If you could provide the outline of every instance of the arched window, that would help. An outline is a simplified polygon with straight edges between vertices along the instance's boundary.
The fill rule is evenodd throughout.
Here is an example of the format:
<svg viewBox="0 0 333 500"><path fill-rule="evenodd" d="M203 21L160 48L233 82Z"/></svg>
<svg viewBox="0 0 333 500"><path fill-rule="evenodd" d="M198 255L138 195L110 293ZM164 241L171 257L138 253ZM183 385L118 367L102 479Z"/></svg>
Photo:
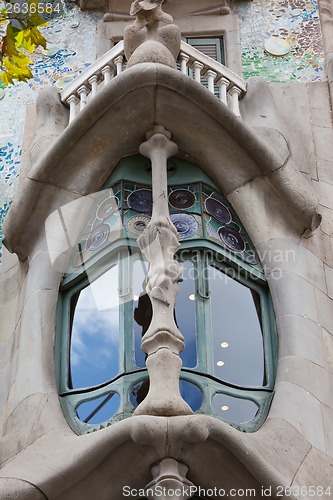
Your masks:
<svg viewBox="0 0 333 500"><path fill-rule="evenodd" d="M238 217L212 181L200 168L173 157L168 163L168 194L170 217L178 232L180 245L177 257L183 268L183 280L180 284L174 313L176 322L185 339L185 350L180 354L183 362L180 385L181 394L194 411L215 416L244 431L255 431L263 422L271 401L274 383L275 322L268 287L256 252ZM137 155L121 160L101 192L73 253L71 264L60 289L58 330L56 348L59 393L64 411L72 428L79 433L91 432L131 415L147 393L149 384L141 340L151 321L151 303L143 288L147 265L135 241L149 223L152 209L151 168L149 160Z"/></svg>

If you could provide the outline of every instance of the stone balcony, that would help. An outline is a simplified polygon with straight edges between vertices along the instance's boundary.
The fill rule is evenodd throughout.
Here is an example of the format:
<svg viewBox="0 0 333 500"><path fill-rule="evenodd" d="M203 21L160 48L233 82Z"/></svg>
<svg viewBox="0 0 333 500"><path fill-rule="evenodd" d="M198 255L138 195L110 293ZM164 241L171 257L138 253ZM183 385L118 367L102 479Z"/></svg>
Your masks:
<svg viewBox="0 0 333 500"><path fill-rule="evenodd" d="M246 83L242 78L222 64L210 58L182 40L176 70L203 85L223 103L230 108L235 115L240 117L239 100L246 92ZM124 42L122 40L91 65L61 91L61 101L70 108L70 115L69 122L73 121L83 108L93 99L95 95L115 77L126 70L126 60L124 54Z"/></svg>

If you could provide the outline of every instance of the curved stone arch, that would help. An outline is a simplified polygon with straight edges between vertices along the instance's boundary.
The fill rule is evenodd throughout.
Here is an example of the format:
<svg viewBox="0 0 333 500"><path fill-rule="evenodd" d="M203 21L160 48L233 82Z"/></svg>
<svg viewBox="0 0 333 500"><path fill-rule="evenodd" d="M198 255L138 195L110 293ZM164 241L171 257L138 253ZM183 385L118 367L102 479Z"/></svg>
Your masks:
<svg viewBox="0 0 333 500"><path fill-rule="evenodd" d="M274 208L274 223L278 221L294 235L300 236L306 231L311 232L320 224L320 217L317 212L318 200L311 187L293 163L284 137L277 131L267 129L259 133L245 124L226 107L194 81L162 65L143 63L127 70L116 78L94 98L94 102L87 106L75 121L63 130L67 110L62 109L53 90L48 90L39 98L39 111L37 115L37 132L32 145L30 155L31 166L26 178L21 179L20 187L4 228L5 244L9 250L24 258L28 252L25 231L32 222L31 216L38 200L39 204L47 187L51 186L82 195L99 190L121 157L136 153L146 131L157 123L171 131L182 155L194 163L200 165L229 199L241 217L253 241L257 244L267 238L249 223L253 213L252 208L255 196L259 201L256 211L266 214L265 198L269 198L269 202ZM271 219L268 213L263 228L268 226Z"/></svg>

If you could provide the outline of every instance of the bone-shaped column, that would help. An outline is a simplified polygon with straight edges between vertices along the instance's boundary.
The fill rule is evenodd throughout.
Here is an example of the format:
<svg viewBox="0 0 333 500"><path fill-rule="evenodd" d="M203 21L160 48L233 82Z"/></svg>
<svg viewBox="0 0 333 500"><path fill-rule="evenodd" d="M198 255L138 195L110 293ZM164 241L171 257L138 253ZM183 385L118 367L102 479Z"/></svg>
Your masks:
<svg viewBox="0 0 333 500"><path fill-rule="evenodd" d="M194 495L197 489L192 482L185 477L188 471L188 466L171 458L164 458L163 460L152 467L153 480L145 487L147 499L156 500L186 500Z"/></svg>
<svg viewBox="0 0 333 500"><path fill-rule="evenodd" d="M191 414L192 410L182 398L179 391L179 377L182 363L178 353L184 349L184 339L177 326L174 319L174 308L178 287L178 283L181 279L182 268L174 258L179 244L176 230L169 217L167 185L167 159L177 153L178 149L177 145L171 141L171 134L161 126L157 126L146 134L147 141L140 146L140 153L151 159L152 169L153 209L151 221L145 231L137 240L141 250L149 262L149 270L145 281L146 285L146 292L150 298L152 309L152 319L149 327L142 340L142 350L148 354L146 362L150 380L149 391L146 397L135 410L134 415L156 415L165 416Z"/></svg>

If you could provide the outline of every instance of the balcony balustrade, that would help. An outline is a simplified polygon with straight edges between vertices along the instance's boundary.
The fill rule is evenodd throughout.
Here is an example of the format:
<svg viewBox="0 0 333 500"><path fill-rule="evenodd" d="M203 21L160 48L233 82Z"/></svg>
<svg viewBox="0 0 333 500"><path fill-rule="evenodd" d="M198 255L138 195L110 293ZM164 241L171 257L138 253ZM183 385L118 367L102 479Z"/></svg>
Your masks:
<svg viewBox="0 0 333 500"><path fill-rule="evenodd" d="M216 97L231 109L236 116L240 117L239 102L240 97L246 92L246 84L244 80L235 73L222 64L214 60L188 44L182 40L177 66L179 71L203 85L211 92L218 96ZM96 94L116 76L126 69L126 60L124 54L124 43L121 41L93 63L65 87L61 92L61 99L70 109L70 115L69 122L72 122L82 109L93 99Z"/></svg>

